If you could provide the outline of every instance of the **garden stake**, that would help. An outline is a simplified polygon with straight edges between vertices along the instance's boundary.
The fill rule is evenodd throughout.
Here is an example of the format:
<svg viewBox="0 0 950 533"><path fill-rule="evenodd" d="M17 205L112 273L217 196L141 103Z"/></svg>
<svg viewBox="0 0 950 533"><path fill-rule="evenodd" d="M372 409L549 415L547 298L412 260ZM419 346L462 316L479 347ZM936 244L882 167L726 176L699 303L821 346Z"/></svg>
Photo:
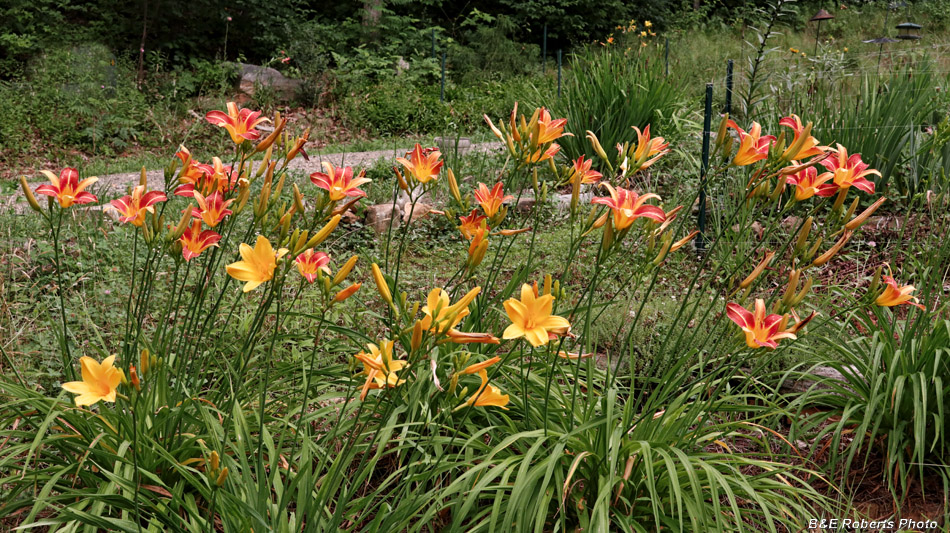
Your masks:
<svg viewBox="0 0 950 533"><path fill-rule="evenodd" d="M669 75L669 39L667 36L665 39L665 76L668 77Z"/></svg>
<svg viewBox="0 0 950 533"><path fill-rule="evenodd" d="M546 66L547 44L547 24L545 24L543 30L542 55L542 73L546 72Z"/></svg>
<svg viewBox="0 0 950 533"><path fill-rule="evenodd" d="M562 81L562 50L558 48L557 55L558 68L557 75L557 97L559 98L561 97Z"/></svg>
<svg viewBox="0 0 950 533"><path fill-rule="evenodd" d="M731 110L733 90L733 69L734 63L732 59L729 59L727 65L726 88L726 101L724 110L724 114L731 115Z"/></svg>
<svg viewBox="0 0 950 533"><path fill-rule="evenodd" d="M432 58L435 59L437 58L436 53L436 33L434 28L432 31L431 38L431 42Z"/></svg>
<svg viewBox="0 0 950 533"><path fill-rule="evenodd" d="M445 71L446 57L446 53L445 51L442 52L441 69L441 79L440 98L440 102L444 103L445 97L445 78L446 74Z"/></svg>
<svg viewBox="0 0 950 533"><path fill-rule="evenodd" d="M706 88L704 119L702 156L700 181L698 221L699 231L696 241L696 250L702 254L705 246L706 198L705 184L709 161L711 116L711 111L713 92L713 83L707 83Z"/></svg>

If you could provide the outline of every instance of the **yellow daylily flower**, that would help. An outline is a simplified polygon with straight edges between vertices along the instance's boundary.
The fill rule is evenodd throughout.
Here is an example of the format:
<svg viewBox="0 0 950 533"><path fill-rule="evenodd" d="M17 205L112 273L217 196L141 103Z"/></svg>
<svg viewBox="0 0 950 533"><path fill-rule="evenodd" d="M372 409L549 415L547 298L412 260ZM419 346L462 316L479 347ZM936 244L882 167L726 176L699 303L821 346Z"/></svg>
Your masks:
<svg viewBox="0 0 950 533"><path fill-rule="evenodd" d="M121 370L114 366L116 355L111 355L100 363L87 355L80 358L82 381L67 382L62 384L62 388L70 393L77 394L75 401L76 406L91 406L100 401L115 402L118 386L122 381L124 376Z"/></svg>
<svg viewBox="0 0 950 533"><path fill-rule="evenodd" d="M512 323L507 327L503 334L503 338L507 340L524 337L535 347L547 344L552 335L564 335L570 330L570 323L565 318L551 314L553 306L554 295L548 294L539 297L533 287L528 284L523 284L521 290L521 300L512 298L502 303Z"/></svg>
<svg viewBox="0 0 950 533"><path fill-rule="evenodd" d="M265 282L270 281L273 277L277 262L283 256L288 253L288 249L281 248L275 252L269 240L263 236L258 236L255 247L251 248L248 244L240 243L240 253L243 260L230 264L226 266L227 273L234 279L247 282L243 288L243 292L249 292Z"/></svg>

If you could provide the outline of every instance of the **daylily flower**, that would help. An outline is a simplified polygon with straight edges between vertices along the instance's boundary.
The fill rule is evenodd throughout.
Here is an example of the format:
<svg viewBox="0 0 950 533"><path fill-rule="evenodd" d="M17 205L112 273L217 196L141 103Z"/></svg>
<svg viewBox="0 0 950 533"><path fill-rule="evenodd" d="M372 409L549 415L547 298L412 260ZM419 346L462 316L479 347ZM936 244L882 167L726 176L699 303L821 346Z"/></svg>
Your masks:
<svg viewBox="0 0 950 533"><path fill-rule="evenodd" d="M637 169L644 169L649 167L664 155L669 152L668 144L663 137L658 137L651 139L650 130L650 125L647 125L642 132L636 127L631 127L636 131L638 139L635 149L629 155L633 158Z"/></svg>
<svg viewBox="0 0 950 533"><path fill-rule="evenodd" d="M200 163L193 159L189 150L182 145L176 155L182 162L182 167L178 178L180 184L172 194L185 197L192 197L195 190L199 190L206 195L212 194L215 190L216 180L210 179L214 172L214 168L210 165Z"/></svg>
<svg viewBox="0 0 950 533"><path fill-rule="evenodd" d="M197 257L206 249L211 246L216 246L222 236L212 230L206 230L202 231L202 224L201 220L194 219L190 227L186 229L179 239L182 245L182 251L185 261L189 261L193 258Z"/></svg>
<svg viewBox="0 0 950 533"><path fill-rule="evenodd" d="M571 168L572 172L568 183L585 184L592 184L597 182L603 177L601 173L591 168L593 160L589 159L585 161L585 156L581 155L573 164Z"/></svg>
<svg viewBox="0 0 950 533"><path fill-rule="evenodd" d="M275 252L269 240L263 236L258 236L254 249L246 243L241 243L240 250L242 260L225 266L228 273L234 279L247 282L243 288L243 292L247 292L272 279L277 261L289 251L285 248L281 248Z"/></svg>
<svg viewBox="0 0 950 533"><path fill-rule="evenodd" d="M833 196L838 190L838 186L831 182L829 183L833 176L829 173L824 173L819 177L816 167L809 167L787 177L786 183L796 187L795 195L796 201L803 201L813 196L828 197Z"/></svg>
<svg viewBox="0 0 950 533"><path fill-rule="evenodd" d="M225 217L233 212L227 208L235 199L224 200L223 194L219 191L206 198L199 191L194 191L193 195L199 207L192 207L192 216L199 218L207 225L212 228L216 227Z"/></svg>
<svg viewBox="0 0 950 533"><path fill-rule="evenodd" d="M606 205L612 210L615 229L622 230L628 227L639 217L646 217L661 223L665 220L665 213L660 207L644 203L651 198L661 199L658 195L653 193L641 195L633 191L620 188L615 188L607 183L603 183L610 193L610 197L598 197L592 199L592 203Z"/></svg>
<svg viewBox="0 0 950 533"><path fill-rule="evenodd" d="M154 212L154 203L163 202L167 200L166 195L161 191L150 191L146 192L146 188L143 184L134 188L131 195L127 195L123 197L110 202L111 206L115 208L120 214L119 220L122 222L129 222L136 226L142 226L145 219L146 213Z"/></svg>
<svg viewBox="0 0 950 533"><path fill-rule="evenodd" d="M485 227L485 223L487 217L478 213L477 209L473 209L469 215L464 217L459 217L462 224L458 227L464 237L470 241L480 228Z"/></svg>
<svg viewBox="0 0 950 533"><path fill-rule="evenodd" d="M794 114L785 117L780 120L779 124L791 128L794 132L794 136L793 140L781 156L783 160L790 161L794 161L801 160L818 155L822 155L825 151L825 147L819 146L816 138L810 135L811 127L811 122L805 127L801 122L800 118Z"/></svg>
<svg viewBox="0 0 950 533"><path fill-rule="evenodd" d="M492 218L499 210L504 202L515 197L509 195L505 196L502 182L497 182L490 191L484 183L479 183L478 189L474 191L475 198L484 211L487 217Z"/></svg>
<svg viewBox="0 0 950 533"><path fill-rule="evenodd" d="M509 395L501 393L500 389L488 384L487 371L483 370L477 372L481 380L481 385L471 397L466 401L464 405L469 406L497 406L507 410L506 406L509 402Z"/></svg>
<svg viewBox="0 0 950 533"><path fill-rule="evenodd" d="M561 146L553 142L547 149L542 151L542 148L538 148L534 153L529 154L525 161L528 163L537 163L545 161L552 158L558 154Z"/></svg>
<svg viewBox="0 0 950 533"><path fill-rule="evenodd" d="M308 282L313 283L316 279L318 270L322 270L325 274L330 275L330 270L328 266L330 259L326 253L320 252L316 252L312 249L308 249L303 253L297 256L295 260L298 269L300 273Z"/></svg>
<svg viewBox="0 0 950 533"><path fill-rule="evenodd" d="M533 146L540 146L554 141L563 136L572 136L572 134L564 132L564 128L567 122L567 118L556 119L552 119L550 112L545 108L541 108L540 111L537 126L537 137L534 141Z"/></svg>
<svg viewBox="0 0 950 533"><path fill-rule="evenodd" d="M564 335L569 331L570 324L565 318L551 314L553 306L554 297L550 294L538 296L535 288L528 284L523 284L521 290L521 300L512 298L503 302L504 307L512 324L507 327L503 334L503 338L507 340L524 337L535 347L547 344L551 336Z"/></svg>
<svg viewBox="0 0 950 533"><path fill-rule="evenodd" d="M100 401L115 402L118 386L123 380L123 372L114 366L115 354L106 358L100 363L90 357L86 356L80 357L82 381L67 382L62 384L62 389L77 395L74 401L77 406L91 406Z"/></svg>
<svg viewBox="0 0 950 533"><path fill-rule="evenodd" d="M759 123L753 122L749 132L745 132L734 121L730 120L727 123L728 127L732 127L738 132L740 140L740 146L733 160L733 164L737 166L746 166L767 158L769 152L769 148L775 137L771 135L761 136L761 127Z"/></svg>
<svg viewBox="0 0 950 533"><path fill-rule="evenodd" d="M397 378L396 373L404 368L407 363L405 360L394 360L392 356L394 341L390 340L383 340L380 346L370 343L366 345L371 353L360 352L354 356L363 363L364 369L362 373L368 376L361 391L360 400L364 400L369 390L387 387L392 388L403 384L406 380Z"/></svg>
<svg viewBox="0 0 950 533"><path fill-rule="evenodd" d="M426 305L421 308L424 316L420 321L422 328L435 332L445 332L455 328L469 313L468 307L482 289L479 287L475 287L467 293L455 304L451 304L448 294L442 288L433 288L428 295Z"/></svg>
<svg viewBox="0 0 950 533"><path fill-rule="evenodd" d="M328 192L330 200L335 202L343 199L347 197L365 197L367 193L357 188L358 187L373 180L365 178L365 172L361 172L355 179L353 176L353 169L349 166L338 168L334 167L330 162L324 161L322 163L325 172L316 172L310 175L310 179L314 184Z"/></svg>
<svg viewBox="0 0 950 533"><path fill-rule="evenodd" d="M97 202L97 197L84 189L98 181L98 177L89 177L79 182L78 171L74 168L67 167L63 169L59 177L47 170L40 171L50 180L50 184L41 184L35 191L36 193L56 198L62 208L68 208L74 204L83 204Z"/></svg>
<svg viewBox="0 0 950 533"><path fill-rule="evenodd" d="M843 145L837 143L837 150L820 162L832 175L835 185L841 189L846 189L852 186L869 194L873 194L875 190L874 183L866 179L865 176L873 175L881 176L880 171L868 169L868 165L861 160L860 154L854 154L849 157L847 150Z"/></svg>
<svg viewBox="0 0 950 533"><path fill-rule="evenodd" d="M261 133L255 129L260 123L269 120L259 116L262 114L258 111L253 112L248 109L239 109L236 103L232 102L227 102L227 113L215 110L207 113L205 118L209 123L225 128L231 136L232 141L236 144L240 144L247 140L255 140L259 138Z"/></svg>
<svg viewBox="0 0 950 533"><path fill-rule="evenodd" d="M923 310L927 309L911 294L917 289L912 285L901 286L893 277L885 275L883 279L886 285L884 291L876 298L875 302L878 306L891 307L903 304L913 305Z"/></svg>
<svg viewBox="0 0 950 533"><path fill-rule="evenodd" d="M420 183L424 184L432 180L437 178L444 162L440 160L441 154L437 149L430 149L424 150L418 142L413 149L407 153L408 158L399 158L395 159L404 166L408 175L412 177Z"/></svg>
<svg viewBox="0 0 950 533"><path fill-rule="evenodd" d="M727 303L727 316L740 327L745 334L747 346L751 348L767 347L774 350L777 346L777 340L788 338L793 339L797 338L794 333L783 328L786 319L783 315L773 314L767 315L765 303L763 299L756 299L753 313L735 303Z"/></svg>

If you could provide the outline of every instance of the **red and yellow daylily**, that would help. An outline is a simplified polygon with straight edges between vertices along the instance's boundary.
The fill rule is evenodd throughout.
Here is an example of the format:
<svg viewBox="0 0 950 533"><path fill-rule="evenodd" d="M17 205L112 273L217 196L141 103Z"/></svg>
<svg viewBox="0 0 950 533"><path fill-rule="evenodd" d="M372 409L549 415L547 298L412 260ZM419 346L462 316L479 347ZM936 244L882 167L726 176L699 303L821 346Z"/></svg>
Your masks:
<svg viewBox="0 0 950 533"><path fill-rule="evenodd" d="M833 176L829 173L824 173L819 176L816 167L808 167L788 176L786 180L787 184L796 186L795 197L797 201L802 201L814 196L825 197L833 196L838 190L838 186L831 182Z"/></svg>
<svg viewBox="0 0 950 533"><path fill-rule="evenodd" d="M649 123L642 132L635 126L632 127L636 132L638 139L635 149L629 155L633 158L636 169L644 169L649 167L664 155L669 152L668 144L663 137L651 138Z"/></svg>
<svg viewBox="0 0 950 533"><path fill-rule="evenodd" d="M500 389L492 385L488 384L487 370L480 370L478 374L481 380L481 385L469 399L462 405L483 407L486 406L497 406L507 410L506 406L510 401L509 395L501 393Z"/></svg>
<svg viewBox="0 0 950 533"><path fill-rule="evenodd" d="M794 133L794 138L788 147L781 156L783 160L790 161L796 161L823 154L827 148L819 145L817 139L810 135L811 127L811 122L805 127L797 115L792 114L789 116L785 117L780 120L779 124L791 128Z"/></svg>
<svg viewBox="0 0 950 533"><path fill-rule="evenodd" d="M182 161L182 167L178 177L180 184L172 194L185 197L192 197L195 190L199 190L206 195L212 194L215 190L216 180L210 179L214 172L214 168L210 165L200 163L192 158L190 151L182 145L179 150L175 155Z"/></svg>
<svg viewBox="0 0 950 533"><path fill-rule="evenodd" d="M425 184L432 180L437 178L444 162L440 160L441 156L441 152L434 148L424 149L417 143L413 149L407 153L408 159L403 157L395 159L403 165L408 175L420 183Z"/></svg>
<svg viewBox="0 0 950 533"><path fill-rule="evenodd" d="M62 388L68 392L79 395L74 399L76 406L91 406L100 401L115 402L119 384L123 381L123 372L114 366L116 355L105 358L101 363L90 357L84 356L80 358L82 381L74 381L61 384Z"/></svg>
<svg viewBox="0 0 950 533"><path fill-rule="evenodd" d="M853 154L849 157L847 150L843 145L837 143L837 150L833 152L831 156L824 159L820 162L829 172L833 178L835 185L841 189L847 189L852 186L869 194L873 194L875 190L874 183L864 177L872 175L882 176L878 170L868 169L868 165L861 160L860 154Z"/></svg>
<svg viewBox="0 0 950 533"><path fill-rule="evenodd" d="M733 120L728 120L727 125L738 132L740 140L740 146L733 160L733 164L737 166L744 166L749 165L767 158L769 153L769 148L775 137L771 135L761 136L761 126L758 122L753 122L749 132L745 131L736 124Z"/></svg>
<svg viewBox="0 0 950 533"><path fill-rule="evenodd" d="M504 331L503 338L507 340L525 337L533 347L546 345L552 336L564 335L568 333L570 325L567 319L552 314L554 297L550 294L538 295L534 286L527 284L523 284L521 290L521 296L520 300L513 298L506 300L503 305L512 323Z"/></svg>
<svg viewBox="0 0 950 533"><path fill-rule="evenodd" d="M210 228L216 227L224 218L233 213L228 207L235 199L224 200L223 195L219 190L208 197L203 196L200 192L194 190L193 195L198 204L198 207L192 207L192 216L199 218Z"/></svg>
<svg viewBox="0 0 950 533"><path fill-rule="evenodd" d="M602 184L608 189L611 197L598 197L592 199L592 203L606 205L612 210L613 215L614 229L623 230L630 226L637 218L646 217L661 223L665 220L665 213L660 207L644 203L653 198L660 200L659 195L651 193L640 195L634 191L621 188L615 188L607 183Z"/></svg>
<svg viewBox="0 0 950 533"><path fill-rule="evenodd" d="M236 144L240 144L247 140L256 140L260 137L261 133L255 129L259 124L269 120L260 116L261 112L247 109L240 109L235 102L227 102L227 113L216 110L207 113L205 117L208 122L214 125L225 128L228 132L232 140Z"/></svg>
<svg viewBox="0 0 950 533"><path fill-rule="evenodd" d="M584 184L593 184L599 181L603 177L601 173L591 168L593 161L592 159L585 160L585 156L581 155L573 164L571 168L571 175L569 179L569 183L581 185Z"/></svg>
<svg viewBox="0 0 950 533"><path fill-rule="evenodd" d="M527 154L526 163L536 163L545 161L552 158L558 154L561 146L553 142L547 149L539 148L534 152Z"/></svg>
<svg viewBox="0 0 950 533"><path fill-rule="evenodd" d="M753 348L766 347L772 349L777 348L777 341L783 339L796 339L795 333L784 328L787 318L782 315L766 313L766 307L763 299L755 299L754 312L750 311L735 303L727 303L727 316L741 328L744 333L747 346Z"/></svg>
<svg viewBox="0 0 950 533"><path fill-rule="evenodd" d="M142 226L145 219L146 213L154 212L154 204L166 201L167 198L163 191L146 191L145 185L139 185L134 188L131 194L112 201L109 204L120 213L119 221L124 222L129 222L136 226Z"/></svg>
<svg viewBox="0 0 950 533"><path fill-rule="evenodd" d="M52 172L46 170L40 171L50 180L50 184L41 184L35 191L36 193L56 198L62 208L67 208L75 204L83 204L97 202L97 197L84 189L98 181L98 177L89 177L79 182L78 171L74 168L68 167L63 169L58 177Z"/></svg>
<svg viewBox="0 0 950 533"><path fill-rule="evenodd" d="M202 224L201 220L194 219L190 227L188 227L179 239L182 245L182 253L186 262L200 255L206 249L211 246L216 246L222 236L212 230L206 230L202 231Z"/></svg>
<svg viewBox="0 0 950 533"><path fill-rule="evenodd" d="M893 277L885 275L882 279L886 285L883 292L875 299L875 303L879 306L886 307L890 307L904 304L916 306L922 310L927 309L911 294L917 289L912 285L901 286Z"/></svg>
<svg viewBox="0 0 950 533"><path fill-rule="evenodd" d="M318 270L322 270L325 274L330 275L330 270L328 266L330 259L326 253L322 252L316 252L312 249L309 249L299 255L295 260L299 272L308 282L313 283L316 279Z"/></svg>
<svg viewBox="0 0 950 533"><path fill-rule="evenodd" d="M365 172L361 172L358 176L354 178L352 167L348 166L337 168L329 162L323 160L322 165L326 172L316 172L310 175L311 181L317 186L327 191L331 201L339 201L347 197L365 197L366 193L357 187L373 181L365 177Z"/></svg>
<svg viewBox="0 0 950 533"><path fill-rule="evenodd" d="M486 216L479 214L477 209L473 209L469 215L464 217L458 217L461 222L459 229L464 237L470 241L480 228L484 228L487 220Z"/></svg>
<svg viewBox="0 0 950 533"><path fill-rule="evenodd" d="M272 279L276 268L277 261L289 251L285 248L281 248L275 252L269 240L263 236L258 236L254 249L242 242L240 246L240 253L242 260L226 266L227 273L234 279L246 282L243 288L243 292L247 292Z"/></svg>
<svg viewBox="0 0 950 533"><path fill-rule="evenodd" d="M475 287L467 293L455 304L451 304L448 294L442 288L434 288L428 293L426 304L421 308L424 316L420 321L421 327L436 333L443 333L455 328L463 318L469 315L468 307L481 290L481 287Z"/></svg>
<svg viewBox="0 0 950 533"><path fill-rule="evenodd" d="M390 340L383 340L379 346L371 343L367 344L370 353L362 352L356 354L355 358L362 362L364 366L362 374L366 374L366 379L361 391L360 400L364 400L370 389L380 389L386 387L392 388L406 383L404 379L399 379L396 373L404 368L408 361L403 360L394 360L392 356L394 341Z"/></svg>
<svg viewBox="0 0 950 533"><path fill-rule="evenodd" d="M482 208L488 218L493 218L505 201L515 198L510 195L505 196L502 182L497 182L490 191L484 183L479 183L478 188L473 192L476 200Z"/></svg>

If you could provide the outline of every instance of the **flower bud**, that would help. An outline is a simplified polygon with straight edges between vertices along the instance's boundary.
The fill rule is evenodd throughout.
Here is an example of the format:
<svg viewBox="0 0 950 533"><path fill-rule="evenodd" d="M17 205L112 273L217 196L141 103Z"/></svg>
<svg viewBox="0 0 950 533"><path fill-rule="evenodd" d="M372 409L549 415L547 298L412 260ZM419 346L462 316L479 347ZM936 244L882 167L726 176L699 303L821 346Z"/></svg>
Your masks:
<svg viewBox="0 0 950 533"><path fill-rule="evenodd" d="M339 223L341 216L339 215L335 215L327 222L325 226L310 239L307 243L306 248L312 248L317 246L326 240Z"/></svg>
<svg viewBox="0 0 950 533"><path fill-rule="evenodd" d="M873 213L886 201L886 197L882 197L855 218L845 224L845 230L854 230L860 228Z"/></svg>
<svg viewBox="0 0 950 533"><path fill-rule="evenodd" d="M662 246L658 254L652 262L655 266L659 266L664 260L669 252L672 245L672 235L670 231L668 231L663 233L661 237Z"/></svg>
<svg viewBox="0 0 950 533"><path fill-rule="evenodd" d="M699 234L699 230L695 230L683 238L673 243L670 249L670 253L674 252L691 241Z"/></svg>
<svg viewBox="0 0 950 533"><path fill-rule="evenodd" d="M334 286L339 284L344 281L354 267L358 260L358 255L353 255L338 271L334 277L332 281Z"/></svg>
<svg viewBox="0 0 950 533"><path fill-rule="evenodd" d="M789 307L795 296L800 277L801 271L793 268L789 274L789 278L786 289L781 300L782 304Z"/></svg>
<svg viewBox="0 0 950 533"><path fill-rule="evenodd" d="M809 216L804 222L799 232L794 249L796 253L800 253L805 247L813 224L814 216Z"/></svg>
<svg viewBox="0 0 950 533"><path fill-rule="evenodd" d="M333 300L335 302L341 302L345 300L351 296L357 291L361 288L362 283L355 283L337 293Z"/></svg>
<svg viewBox="0 0 950 533"><path fill-rule="evenodd" d="M750 286L755 279L760 275L771 262L775 256L775 252L769 252L755 268L739 285L740 288L744 289Z"/></svg>
<svg viewBox="0 0 950 533"><path fill-rule="evenodd" d="M458 203L462 203L462 199L456 178L452 169L448 167L447 172L447 178L449 183L450 191L453 197Z"/></svg>
<svg viewBox="0 0 950 533"><path fill-rule="evenodd" d="M219 455L216 451L212 451L210 455L210 472L217 472L220 466L220 460Z"/></svg>
<svg viewBox="0 0 950 533"><path fill-rule="evenodd" d="M413 326L410 347L412 351L418 350L422 342L422 338L423 330L421 321L417 320Z"/></svg>
<svg viewBox="0 0 950 533"><path fill-rule="evenodd" d="M813 279L810 275L806 280L806 281L803 287L790 303L790 307L794 307L798 306L810 290L813 283Z"/></svg>
<svg viewBox="0 0 950 533"><path fill-rule="evenodd" d="M217 487L221 487L225 482L228 476L228 467L224 467L221 471L217 478L215 482Z"/></svg>
<svg viewBox="0 0 950 533"><path fill-rule="evenodd" d="M31 208L38 212L43 212L37 201L35 196L33 192L27 184L25 176L20 176L20 182L22 191L28 202Z"/></svg>
<svg viewBox="0 0 950 533"><path fill-rule="evenodd" d="M141 391L141 386L139 378L135 366L131 365L129 369L130 381L133 386L137 391Z"/></svg>
<svg viewBox="0 0 950 533"><path fill-rule="evenodd" d="M595 152L600 158L609 163L609 159L606 153L598 139L596 135L592 131L588 130L586 132L586 136Z"/></svg>
<svg viewBox="0 0 950 533"><path fill-rule="evenodd" d="M287 123L286 119L282 119L279 111L275 113L274 125L275 124L273 132L257 145L255 149L255 153L259 153L269 149L274 143L283 131Z"/></svg>
<svg viewBox="0 0 950 533"><path fill-rule="evenodd" d="M391 292L389 286L377 264L373 263L371 267L374 280L380 295L386 302L392 306L394 304Z"/></svg>
<svg viewBox="0 0 950 533"><path fill-rule="evenodd" d="M813 245L808 250L803 257L803 261L809 261L813 257L814 257L822 242L824 238L819 237Z"/></svg>
<svg viewBox="0 0 950 533"><path fill-rule="evenodd" d="M144 165L141 169L140 174L140 178L139 185L145 187L147 184L147 171L145 166Z"/></svg>
<svg viewBox="0 0 950 533"><path fill-rule="evenodd" d="M140 366L143 377L149 370L151 363L150 351L146 348L141 350L140 355Z"/></svg>
<svg viewBox="0 0 950 533"><path fill-rule="evenodd" d="M830 249L813 261L812 266L822 266L837 254L850 239L853 234L854 233L848 229Z"/></svg>
<svg viewBox="0 0 950 533"><path fill-rule="evenodd" d="M294 205L297 211L303 215L305 212L305 208L303 202L303 196L295 182L293 185L293 195Z"/></svg>

